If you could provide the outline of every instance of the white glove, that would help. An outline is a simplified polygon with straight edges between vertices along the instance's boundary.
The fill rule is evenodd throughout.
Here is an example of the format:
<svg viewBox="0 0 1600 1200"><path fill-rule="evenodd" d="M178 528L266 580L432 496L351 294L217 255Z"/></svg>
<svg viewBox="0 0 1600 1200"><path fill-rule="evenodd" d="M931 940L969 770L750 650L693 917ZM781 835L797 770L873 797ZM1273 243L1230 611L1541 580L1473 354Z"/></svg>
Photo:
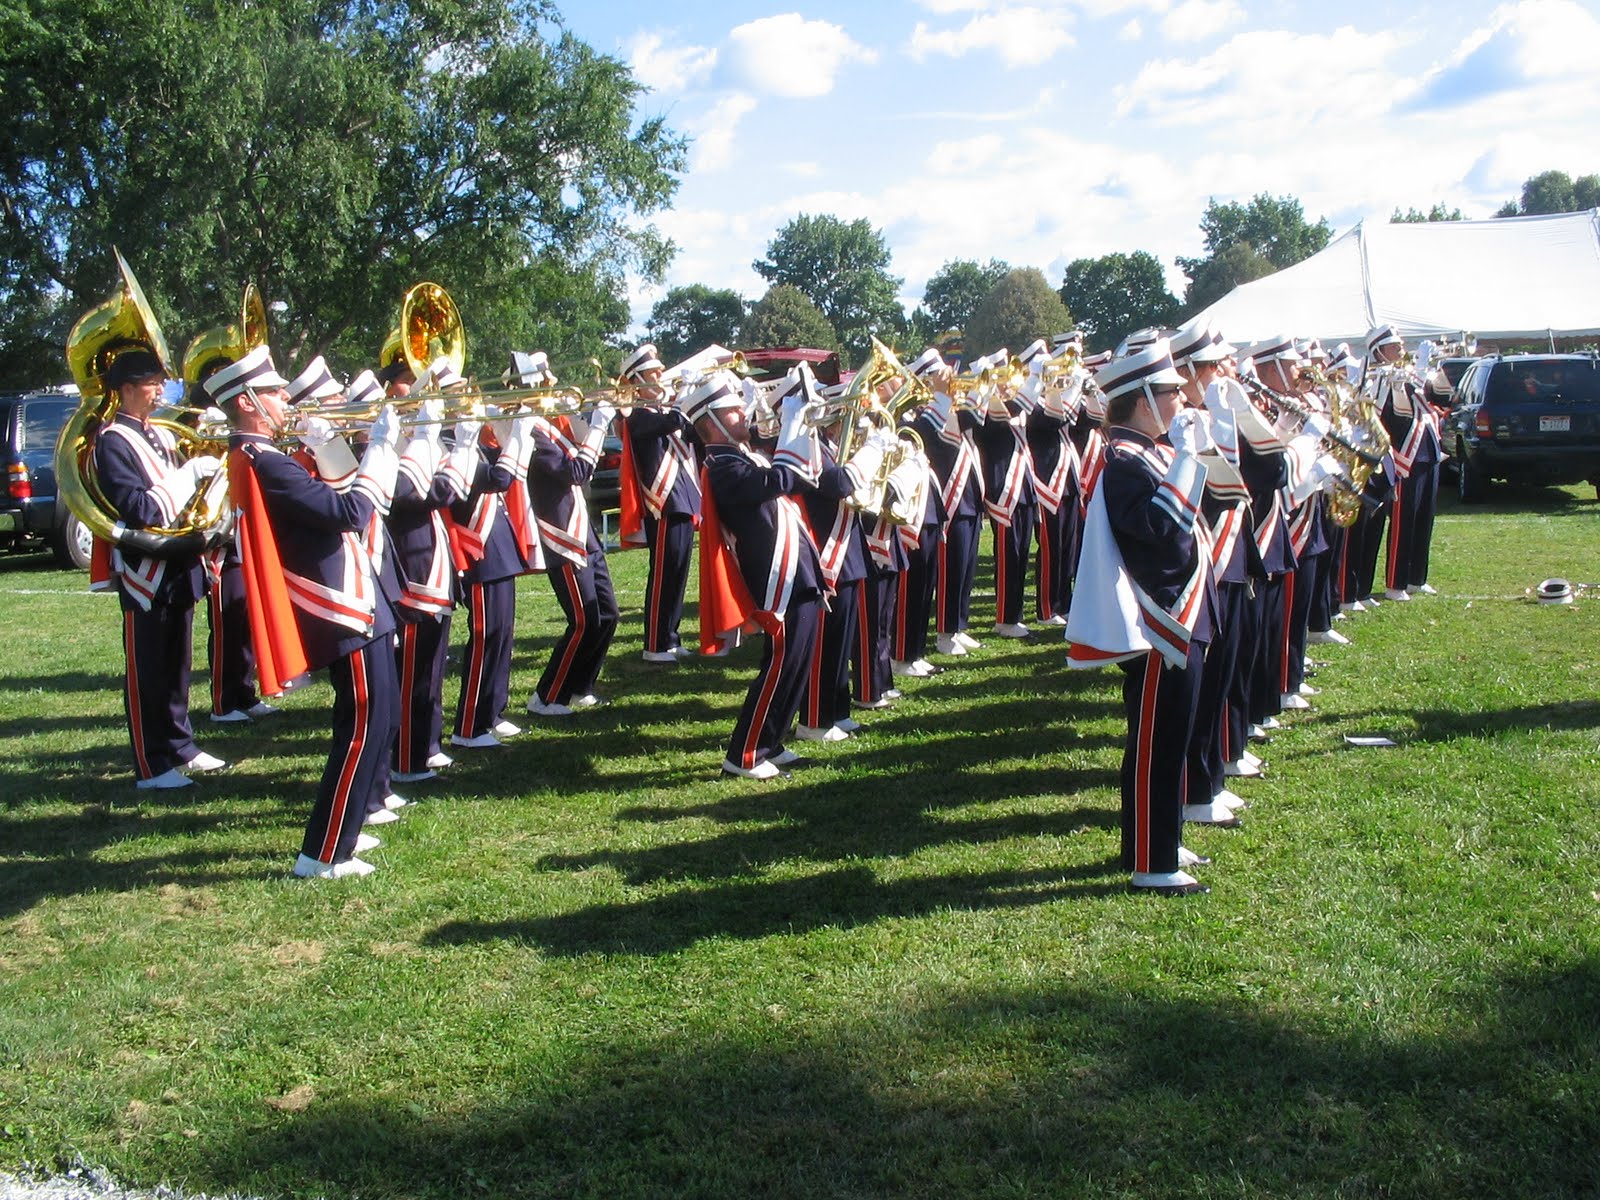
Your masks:
<svg viewBox="0 0 1600 1200"><path fill-rule="evenodd" d="M608 403L602 402L592 409L588 417L588 423L591 429L606 430L616 417L617 411L615 407Z"/></svg>
<svg viewBox="0 0 1600 1200"><path fill-rule="evenodd" d="M1193 408L1183 408L1174 416L1168 430L1168 438L1179 453L1197 456L1209 450L1213 445L1203 414Z"/></svg>
<svg viewBox="0 0 1600 1200"><path fill-rule="evenodd" d="M436 444L440 439L445 406L443 398L435 397L424 402L421 407L414 427L415 436Z"/></svg>
<svg viewBox="0 0 1600 1200"><path fill-rule="evenodd" d="M781 423L774 455L774 462L791 468L808 482L815 484L820 475L821 455L815 428L805 419L806 402L803 396L793 396L786 399L781 406Z"/></svg>
<svg viewBox="0 0 1600 1200"><path fill-rule="evenodd" d="M215 457L202 455L191 458L184 463L183 468L189 472L197 488L223 467L221 460Z"/></svg>
<svg viewBox="0 0 1600 1200"><path fill-rule="evenodd" d="M455 444L457 448L477 445L483 423L481 419L468 417L457 421L454 428Z"/></svg>
<svg viewBox="0 0 1600 1200"><path fill-rule="evenodd" d="M779 409L780 430L787 427L791 422L801 420L808 403L807 398L803 389L793 392L784 398Z"/></svg>
<svg viewBox="0 0 1600 1200"><path fill-rule="evenodd" d="M369 429L369 444L381 444L393 449L398 441L400 430L400 419L393 404L385 404Z"/></svg>
<svg viewBox="0 0 1600 1200"><path fill-rule="evenodd" d="M1314 414L1306 418L1304 425L1304 433L1319 441L1330 431L1331 424L1327 417L1321 414Z"/></svg>
<svg viewBox="0 0 1600 1200"><path fill-rule="evenodd" d="M296 428L296 434L302 445L309 450L315 451L331 442L337 435L332 423L325 418L314 416L301 417Z"/></svg>
<svg viewBox="0 0 1600 1200"><path fill-rule="evenodd" d="M485 409L486 422L493 432L497 442L503 447L510 436L513 418L504 415L498 407L491 405Z"/></svg>
<svg viewBox="0 0 1600 1200"><path fill-rule="evenodd" d="M889 447L881 430L874 428L861 442L845 466L854 481L858 491L871 483L878 475Z"/></svg>

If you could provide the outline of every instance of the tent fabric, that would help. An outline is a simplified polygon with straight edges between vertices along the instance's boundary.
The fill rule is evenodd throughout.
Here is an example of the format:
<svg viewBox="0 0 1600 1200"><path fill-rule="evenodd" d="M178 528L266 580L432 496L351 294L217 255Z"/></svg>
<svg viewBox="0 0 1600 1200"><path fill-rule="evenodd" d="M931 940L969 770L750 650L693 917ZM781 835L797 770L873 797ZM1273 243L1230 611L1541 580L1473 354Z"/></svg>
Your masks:
<svg viewBox="0 0 1600 1200"><path fill-rule="evenodd" d="M1317 337L1327 344L1361 339L1374 327L1390 323L1409 341L1470 332L1487 341L1600 335L1600 208L1576 213L1474 221L1413 223L1361 222L1312 257L1269 276L1240 286L1202 312L1233 343L1258 340L1280 333Z"/></svg>

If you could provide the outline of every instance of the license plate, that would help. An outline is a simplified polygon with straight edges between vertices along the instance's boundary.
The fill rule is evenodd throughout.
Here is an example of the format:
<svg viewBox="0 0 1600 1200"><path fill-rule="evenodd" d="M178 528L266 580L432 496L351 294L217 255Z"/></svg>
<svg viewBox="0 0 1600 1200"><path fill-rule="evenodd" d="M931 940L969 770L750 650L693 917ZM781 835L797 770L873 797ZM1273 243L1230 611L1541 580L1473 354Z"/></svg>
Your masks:
<svg viewBox="0 0 1600 1200"><path fill-rule="evenodd" d="M1571 424L1571 417L1566 415L1558 416L1540 416L1539 421L1539 432L1570 432Z"/></svg>

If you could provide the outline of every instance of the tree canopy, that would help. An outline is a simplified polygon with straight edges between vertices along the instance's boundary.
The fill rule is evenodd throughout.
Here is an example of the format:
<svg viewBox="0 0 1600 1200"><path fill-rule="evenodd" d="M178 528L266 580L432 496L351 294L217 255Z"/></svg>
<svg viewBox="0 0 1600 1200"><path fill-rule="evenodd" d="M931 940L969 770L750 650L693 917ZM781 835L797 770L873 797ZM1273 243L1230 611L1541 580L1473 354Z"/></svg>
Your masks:
<svg viewBox="0 0 1600 1200"><path fill-rule="evenodd" d="M1114 253L1091 259L1078 259L1068 264L1059 296L1085 333L1088 350L1096 352L1114 347L1128 332L1148 326L1167 326L1176 323L1182 305L1168 290L1162 265L1154 256L1143 250L1130 253Z"/></svg>
<svg viewBox="0 0 1600 1200"><path fill-rule="evenodd" d="M1325 248L1331 237L1331 229L1325 218L1308 224L1301 203L1291 196L1275 197L1263 193L1255 195L1248 204L1210 200L1200 222L1207 254L1196 258L1178 257L1176 263L1191 279L1185 297L1185 310L1192 314L1239 285L1300 261Z"/></svg>
<svg viewBox="0 0 1600 1200"><path fill-rule="evenodd" d="M1452 207L1447 208L1441 201L1431 206L1426 212L1409 206L1403 213L1397 206L1390 218L1390 223L1423 223L1453 221L1460 221L1465 219L1461 209Z"/></svg>
<svg viewBox="0 0 1600 1200"><path fill-rule="evenodd" d="M905 315L896 295L901 280L889 274L891 256L883 235L864 218L849 223L830 215L814 216L802 214L780 229L768 246L766 258L754 261L752 268L772 285L787 284L803 292L828 320L848 358L865 359L873 335L892 342L905 326Z"/></svg>
<svg viewBox="0 0 1600 1200"><path fill-rule="evenodd" d="M838 350L839 342L834 329L824 314L802 290L789 284L776 284L751 307L740 331L739 345L746 349L799 347Z"/></svg>
<svg viewBox="0 0 1600 1200"><path fill-rule="evenodd" d="M538 0L373 0L357 5L278 0L250 5L63 0L2 23L0 82L8 99L0 126L0 288L6 345L50 344L49 378L60 378L60 347L67 325L114 286L111 245L120 245L148 290L176 349L190 333L232 317L246 280L283 305L273 339L287 365L321 350L347 371L372 363L407 286L427 277L445 285L461 308L472 349L469 370L495 374L510 348L592 353L627 324L620 283L627 268L657 278L672 248L644 218L668 205L683 166L683 142L658 119L639 119L633 106L642 89L623 64L564 32L554 9Z"/></svg>
<svg viewBox="0 0 1600 1200"><path fill-rule="evenodd" d="M1600 206L1600 174L1590 174L1573 179L1564 172L1551 169L1531 177L1524 182L1519 200L1510 201L1495 213L1495 217L1512 217L1522 215L1542 215L1581 211Z"/></svg>
<svg viewBox="0 0 1600 1200"><path fill-rule="evenodd" d="M669 364L680 360L713 343L731 347L737 345L746 310L742 298L731 289L716 289L700 284L672 288L653 307L646 328L662 357Z"/></svg>
<svg viewBox="0 0 1600 1200"><path fill-rule="evenodd" d="M951 330L964 331L973 312L1010 268L1008 263L991 258L985 265L973 260L948 260L925 284L923 303L929 326L936 334Z"/></svg>
<svg viewBox="0 0 1600 1200"><path fill-rule="evenodd" d="M1017 353L1037 338L1049 338L1072 328L1072 317L1059 295L1051 288L1041 271L1032 267L1011 269L998 281L973 312L967 324L965 348L969 357L988 354L1003 347Z"/></svg>

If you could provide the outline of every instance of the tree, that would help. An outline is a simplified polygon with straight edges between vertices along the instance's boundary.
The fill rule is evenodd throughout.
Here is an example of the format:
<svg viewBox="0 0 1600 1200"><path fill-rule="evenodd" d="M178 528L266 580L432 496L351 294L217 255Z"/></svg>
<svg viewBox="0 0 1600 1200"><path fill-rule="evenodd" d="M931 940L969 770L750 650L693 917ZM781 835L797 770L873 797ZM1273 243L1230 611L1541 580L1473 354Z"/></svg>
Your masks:
<svg viewBox="0 0 1600 1200"><path fill-rule="evenodd" d="M1278 269L1248 243L1234 243L1213 258L1199 261L1185 295L1184 307L1185 315L1192 315L1231 292L1237 286L1274 273Z"/></svg>
<svg viewBox="0 0 1600 1200"><path fill-rule="evenodd" d="M1009 264L991 258L987 264L980 264L975 260L948 260L926 283L921 311L925 312L928 326L936 333L952 330L964 331L971 314L1010 268Z"/></svg>
<svg viewBox="0 0 1600 1200"><path fill-rule="evenodd" d="M666 363L678 361L713 343L731 347L738 344L740 328L745 316L745 305L740 296L730 289L715 289L699 284L672 288L652 309L646 328Z"/></svg>
<svg viewBox="0 0 1600 1200"><path fill-rule="evenodd" d="M1234 202L1222 204L1210 199L1200 222L1207 255L1194 258L1179 257L1175 260L1191 281L1185 295L1185 310L1191 314L1230 290L1233 286L1298 262L1326 247L1332 232L1324 218L1313 224L1307 223L1300 202L1291 196L1273 197L1264 193L1255 196L1247 205ZM1217 261L1228 253L1227 262Z"/></svg>
<svg viewBox="0 0 1600 1200"><path fill-rule="evenodd" d="M815 217L802 214L784 226L767 246L767 258L755 261L752 267L771 284L787 284L803 292L827 318L848 358L864 359L874 334L892 342L907 324L896 293L901 280L889 274L890 254L883 235L862 218L850 223L829 215Z"/></svg>
<svg viewBox="0 0 1600 1200"><path fill-rule="evenodd" d="M1592 174L1573 179L1564 172L1552 170L1530 177L1522 185L1520 203L1516 200L1510 201L1495 213L1496 217L1555 214L1585 210L1600 206L1600 175Z"/></svg>
<svg viewBox="0 0 1600 1200"><path fill-rule="evenodd" d="M1182 305L1167 289L1161 262L1148 252L1136 251L1131 254L1113 253L1098 258L1073 260L1067 267L1059 296L1085 332L1088 350L1096 352L1113 347L1130 331L1147 326L1167 326L1175 323Z"/></svg>
<svg viewBox="0 0 1600 1200"><path fill-rule="evenodd" d="M747 349L791 347L809 347L828 350L838 350L838 338L826 317L804 292L792 285L777 284L751 307L740 331L740 345Z"/></svg>
<svg viewBox="0 0 1600 1200"><path fill-rule="evenodd" d="M1071 313L1037 268L1017 268L1009 271L997 282L971 315L966 328L966 350L970 357L987 354L1002 347L1018 352L1038 338L1048 339L1073 327Z"/></svg>
<svg viewBox="0 0 1600 1200"><path fill-rule="evenodd" d="M406 287L425 277L446 285L463 312L474 366L485 373L540 334L579 350L601 348L625 327L624 271L658 277L673 249L644 218L668 205L683 165L683 143L657 119L640 120L633 107L641 89L623 64L563 32L543 0L372 0L363 4L194 5L172 0L119 8L96 0L62 0L6 25L0 44L0 84L9 100L0 116L0 294L7 345L46 301L50 340L113 287L110 246L120 244L148 289L172 343L232 315L247 279L287 307L274 322L276 347L285 366L322 351L346 372L371 364Z"/></svg>
<svg viewBox="0 0 1600 1200"><path fill-rule="evenodd" d="M1448 208L1440 202L1435 204L1426 212L1413 208L1407 208L1403 213L1397 206L1390 218L1390 223L1419 223L1460 221L1465 219L1459 208Z"/></svg>

